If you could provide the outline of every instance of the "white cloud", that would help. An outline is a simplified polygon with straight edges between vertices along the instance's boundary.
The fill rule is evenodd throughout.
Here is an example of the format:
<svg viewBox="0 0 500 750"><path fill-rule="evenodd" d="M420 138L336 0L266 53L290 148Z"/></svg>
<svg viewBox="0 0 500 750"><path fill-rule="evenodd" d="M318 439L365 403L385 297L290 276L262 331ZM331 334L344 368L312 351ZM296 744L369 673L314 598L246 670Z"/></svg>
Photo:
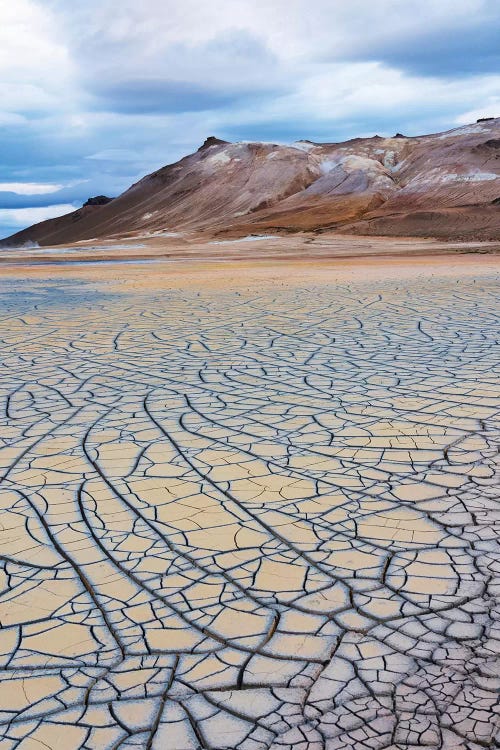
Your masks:
<svg viewBox="0 0 500 750"><path fill-rule="evenodd" d="M72 105L73 97L71 84L74 72L71 56L60 32L57 17L42 0L0 0L0 121L3 113L38 112L55 108L64 110Z"/></svg>
<svg viewBox="0 0 500 750"><path fill-rule="evenodd" d="M272 96L292 106L283 116L286 121L295 115L294 99L303 98L304 111L314 99L320 107L336 105L326 89L323 95L317 89L324 82L330 91L340 92L340 110L350 116L349 105L364 97L366 117L379 108L378 90L385 94L396 79L396 106L405 100L425 107L426 76L408 75L375 56L392 46L421 48L425 33L437 34L443 42L491 20L499 12L494 0L421 0L418 11L404 0L349 0L284 0L218 0L214 3L201 3L197 0L89 0L84 3L49 0L0 0L0 107L5 117L16 112L64 118L68 131L63 137L91 137L99 126L91 116L92 111L121 113L122 122L135 113L161 114L162 99L170 101L163 111L175 118L206 92L208 111L212 94L215 110L221 110L221 123L234 112L245 112L245 96L257 98L248 109L266 118ZM482 106L479 96L463 108L474 111ZM110 148L104 143L96 154Z"/></svg>
<svg viewBox="0 0 500 750"><path fill-rule="evenodd" d="M58 217L71 212L77 207L72 204L55 204L50 206L29 208L9 209L0 209L0 224L13 227L22 227L31 225L52 218Z"/></svg>
<svg viewBox="0 0 500 750"><path fill-rule="evenodd" d="M465 125L481 118L490 117L496 117L500 116L500 96L491 95L484 98L482 106L468 111L456 118L456 123L460 125ZM500 91L500 84L496 89Z"/></svg>
<svg viewBox="0 0 500 750"><path fill-rule="evenodd" d="M66 21L66 31L79 55L85 56L91 68L106 69L109 74L127 75L132 70L137 78L143 69L157 75L168 71L173 62L175 75L184 66L205 77L211 77L212 69L197 53L205 44L244 34L261 42L278 59L289 63L324 59L326 54L332 59L341 59L365 48L388 43L405 36L415 37L429 31L441 31L445 34L463 30L495 15L496 0L419 0L417 13L414 5L403 0L322 0L228 0L203 3L198 0L132 0L89 0L84 3L69 3L65 0L58 0L59 11ZM185 45L193 52L193 59L176 59L168 54ZM230 77L233 64L228 66L226 73ZM260 61L256 59L253 66L260 69ZM233 54L237 65L239 56Z"/></svg>
<svg viewBox="0 0 500 750"><path fill-rule="evenodd" d="M17 113L12 112L0 111L0 127L11 126L19 126L27 123L27 118Z"/></svg>
<svg viewBox="0 0 500 750"><path fill-rule="evenodd" d="M126 149L105 149L85 157L88 159L98 161L137 162L139 159L137 152Z"/></svg>
<svg viewBox="0 0 500 750"><path fill-rule="evenodd" d="M421 106L423 110L448 109L467 107L478 101L488 101L500 88L500 75L475 76L465 80L449 81L436 78L427 78L408 75L398 70L376 62L360 62L321 66L299 82L293 94L275 102L273 108L303 118L309 113L310 117L329 119L333 121L345 118L359 117L369 112L371 116L403 112L409 108Z"/></svg>
<svg viewBox="0 0 500 750"><path fill-rule="evenodd" d="M63 184L49 183L35 183L31 182L27 183L11 182L0 182L0 192L12 192L21 195L40 195L53 193L58 191L65 187Z"/></svg>

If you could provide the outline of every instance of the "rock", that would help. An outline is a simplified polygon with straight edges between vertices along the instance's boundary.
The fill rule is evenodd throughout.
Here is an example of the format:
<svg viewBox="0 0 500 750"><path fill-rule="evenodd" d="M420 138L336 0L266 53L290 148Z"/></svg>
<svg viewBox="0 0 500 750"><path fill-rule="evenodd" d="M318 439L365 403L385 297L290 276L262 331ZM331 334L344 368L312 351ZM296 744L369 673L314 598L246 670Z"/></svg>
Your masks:
<svg viewBox="0 0 500 750"><path fill-rule="evenodd" d="M211 136L206 138L206 139L202 145L197 151L201 151L215 145L226 145L230 142L220 139L219 139L213 136Z"/></svg>
<svg viewBox="0 0 500 750"><path fill-rule="evenodd" d="M98 206L105 205L113 200L113 199L103 195L98 195L100 196L90 197L83 205L83 207L90 206Z"/></svg>

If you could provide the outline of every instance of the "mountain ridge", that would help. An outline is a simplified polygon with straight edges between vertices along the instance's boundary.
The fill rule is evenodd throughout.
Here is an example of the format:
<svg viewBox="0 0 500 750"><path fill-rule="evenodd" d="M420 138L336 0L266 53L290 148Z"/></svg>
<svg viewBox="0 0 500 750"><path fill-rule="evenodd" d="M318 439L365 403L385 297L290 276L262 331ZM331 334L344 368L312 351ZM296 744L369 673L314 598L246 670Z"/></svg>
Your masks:
<svg viewBox="0 0 500 750"><path fill-rule="evenodd" d="M340 143L319 143L303 140L288 144L245 142L231 143L210 135L197 151L147 175L109 202L86 205L72 213L34 225L3 240L0 245L12 246L35 242L41 245L58 245L87 240L159 235L163 232L196 233L214 237L271 231L282 232L312 231L317 232L340 230L344 233L402 236L424 236L454 239L498 239L500 235L500 212L497 206L500 190L500 118L484 118L478 122L431 135L354 138Z"/></svg>

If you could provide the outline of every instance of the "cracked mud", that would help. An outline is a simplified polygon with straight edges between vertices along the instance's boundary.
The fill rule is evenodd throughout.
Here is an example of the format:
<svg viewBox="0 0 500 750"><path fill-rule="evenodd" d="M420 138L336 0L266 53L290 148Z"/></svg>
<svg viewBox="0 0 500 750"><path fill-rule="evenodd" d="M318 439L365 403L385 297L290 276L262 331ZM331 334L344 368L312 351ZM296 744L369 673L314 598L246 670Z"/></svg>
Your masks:
<svg viewBox="0 0 500 750"><path fill-rule="evenodd" d="M260 289L135 291L128 294L102 294L87 283L26 281L15 294L2 285L1 304L0 681L0 750L89 750L139 748L146 750L405 750L409 748L476 749L495 746L498 678L495 633L494 563L495 459L499 437L495 337L498 315L493 278L443 278Z"/></svg>

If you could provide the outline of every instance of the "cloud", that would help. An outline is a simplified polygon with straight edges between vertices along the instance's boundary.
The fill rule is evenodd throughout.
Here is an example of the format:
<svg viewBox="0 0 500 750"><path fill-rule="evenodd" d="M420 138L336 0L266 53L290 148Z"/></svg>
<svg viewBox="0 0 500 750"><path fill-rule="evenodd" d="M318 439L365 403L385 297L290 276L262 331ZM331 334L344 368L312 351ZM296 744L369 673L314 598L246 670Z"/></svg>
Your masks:
<svg viewBox="0 0 500 750"><path fill-rule="evenodd" d="M52 183L25 183L17 182L7 183L9 182L1 183L0 181L0 192L12 192L18 195L38 195L54 193L62 189L65 185Z"/></svg>
<svg viewBox="0 0 500 750"><path fill-rule="evenodd" d="M72 87L74 68L69 50L57 33L57 21L48 4L37 0L0 0L0 121L8 116L42 113L53 108L64 110L73 105Z"/></svg>
<svg viewBox="0 0 500 750"><path fill-rule="evenodd" d="M497 115L500 111L500 95L493 95L485 98L483 107L467 111L457 118L457 125L465 125L481 118L485 118Z"/></svg>
<svg viewBox="0 0 500 750"><path fill-rule="evenodd" d="M100 106L121 113L174 113L223 108L236 99L234 95L222 93L208 88L190 83L168 80L156 80L140 79L120 81L114 84L101 84L94 87L94 93L98 98Z"/></svg>
<svg viewBox="0 0 500 750"><path fill-rule="evenodd" d="M132 150L126 149L105 149L85 157L85 158L90 160L114 162L136 162L138 159L138 154Z"/></svg>
<svg viewBox="0 0 500 750"><path fill-rule="evenodd" d="M89 56L87 43L84 47L77 43L74 52L77 59L86 60L80 82L89 97L90 106L96 109L125 113L171 113L196 112L229 107L240 100L256 97L272 96L288 88L288 71L282 66L278 55L271 50L265 41L246 30L231 28L202 39L171 38L169 34L162 33L161 12L157 27L148 28L149 38L145 39L140 26L122 33L118 52L112 25L103 28L89 40L95 54Z"/></svg>
<svg viewBox="0 0 500 750"><path fill-rule="evenodd" d="M445 31L442 27L418 28L410 28L387 39L377 39L369 41L360 49L354 49L351 55L347 54L345 59L362 60L370 59L382 62L394 68L414 75L457 79L464 76L499 73L500 69L500 51L499 36L500 12L497 7L497 12L467 19L464 25L459 24L456 18L450 18L449 26Z"/></svg>
<svg viewBox="0 0 500 750"><path fill-rule="evenodd" d="M41 207L31 207L15 209L0 209L0 223L13 227L18 227L20 228L52 218L58 217L71 212L75 210L76 206L69 204L57 204Z"/></svg>

